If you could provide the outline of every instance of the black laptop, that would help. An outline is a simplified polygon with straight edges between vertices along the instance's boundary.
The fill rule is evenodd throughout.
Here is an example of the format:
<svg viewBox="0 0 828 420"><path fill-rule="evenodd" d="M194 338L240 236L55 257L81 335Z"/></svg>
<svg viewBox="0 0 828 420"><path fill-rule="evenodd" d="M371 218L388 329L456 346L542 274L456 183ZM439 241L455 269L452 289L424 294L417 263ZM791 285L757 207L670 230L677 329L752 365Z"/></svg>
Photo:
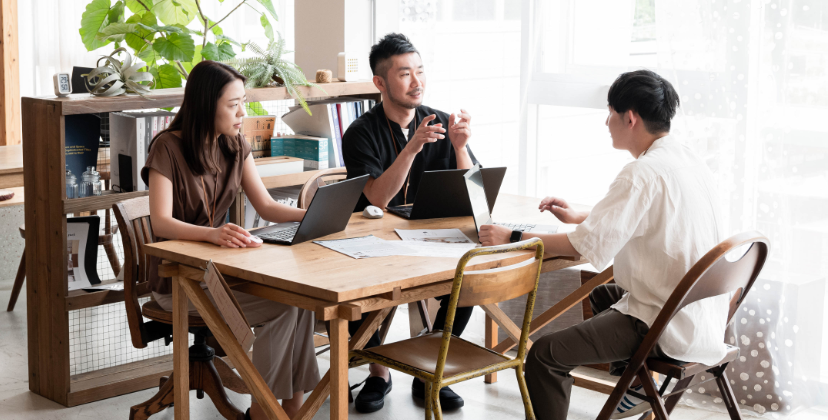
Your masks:
<svg viewBox="0 0 828 420"><path fill-rule="evenodd" d="M483 173L477 164L464 174L464 184L478 233L481 225L488 224L494 224L504 226L514 230L519 230L524 232L541 233L556 233L558 228L556 225L543 225L531 223L497 223L493 222L491 214L492 206L487 203L489 194L484 184L485 183Z"/></svg>
<svg viewBox="0 0 828 420"><path fill-rule="evenodd" d="M388 207L386 211L404 218L413 220L452 217L459 217L472 215L470 204L467 198L464 175L468 171L462 168L455 170L424 171L413 205L409 205ZM485 191L490 208L493 209L507 168L503 167L481 168L481 172L485 185Z"/></svg>
<svg viewBox="0 0 828 420"><path fill-rule="evenodd" d="M344 230L368 179L368 174L359 177L320 187L314 196L301 223L297 222L280 223L252 231L251 232L267 243L289 245L300 243Z"/></svg>

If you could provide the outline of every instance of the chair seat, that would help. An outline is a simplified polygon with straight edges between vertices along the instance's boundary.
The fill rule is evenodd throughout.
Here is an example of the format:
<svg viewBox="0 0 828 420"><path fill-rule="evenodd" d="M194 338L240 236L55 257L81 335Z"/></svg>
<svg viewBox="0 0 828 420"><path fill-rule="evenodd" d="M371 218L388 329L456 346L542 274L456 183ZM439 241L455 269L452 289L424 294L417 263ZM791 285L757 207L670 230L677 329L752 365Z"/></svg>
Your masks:
<svg viewBox="0 0 828 420"><path fill-rule="evenodd" d="M442 332L435 332L426 335L363 350L354 351L353 354L370 356L374 355L393 360L416 369L433 374L436 367L442 341ZM475 370L511 359L452 335L443 375L445 379L457 374Z"/></svg>
<svg viewBox="0 0 828 420"><path fill-rule="evenodd" d="M155 301L149 301L142 306L142 315L148 319L168 324L173 324L173 315L171 311L166 311ZM200 316L194 315L188 315L188 327L204 327L207 325Z"/></svg>
<svg viewBox="0 0 828 420"><path fill-rule="evenodd" d="M647 360L647 366L651 371L671 376L677 379L682 379L688 376L695 375L726 363L733 362L739 355L740 347L726 345L727 348L725 357L720 362L713 366L709 366L699 363L689 363L669 359L657 358L651 358Z"/></svg>

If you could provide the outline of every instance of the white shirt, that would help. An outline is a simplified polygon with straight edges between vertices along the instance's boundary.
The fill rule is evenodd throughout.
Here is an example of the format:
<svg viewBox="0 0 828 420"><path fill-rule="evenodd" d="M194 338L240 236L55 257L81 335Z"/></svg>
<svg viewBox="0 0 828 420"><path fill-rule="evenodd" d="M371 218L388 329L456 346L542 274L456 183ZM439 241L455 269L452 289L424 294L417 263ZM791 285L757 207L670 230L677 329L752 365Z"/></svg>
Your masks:
<svg viewBox="0 0 828 420"><path fill-rule="evenodd" d="M652 325L664 305L682 278L699 259L721 241L719 207L711 172L698 156L672 136L666 136L657 140L635 161L625 166L611 185L608 193L594 208L586 220L567 236L574 248L597 268L602 271L613 258L615 282L627 292L612 308ZM711 365L723 360L726 350L724 343L729 297L722 295L690 304L677 313L665 330L658 343L663 352L674 359Z"/></svg>
<svg viewBox="0 0 828 420"><path fill-rule="evenodd" d="M407 142L409 139L409 129L407 128L402 128L402 131L404 135L405 142Z"/></svg>

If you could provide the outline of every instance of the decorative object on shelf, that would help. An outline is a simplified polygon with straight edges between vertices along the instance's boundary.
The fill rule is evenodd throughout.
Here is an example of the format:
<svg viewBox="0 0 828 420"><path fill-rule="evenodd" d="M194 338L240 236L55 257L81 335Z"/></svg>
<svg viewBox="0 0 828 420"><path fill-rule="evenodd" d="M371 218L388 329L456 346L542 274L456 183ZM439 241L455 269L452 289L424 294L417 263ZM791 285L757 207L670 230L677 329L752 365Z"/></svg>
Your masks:
<svg viewBox="0 0 828 420"><path fill-rule="evenodd" d="M316 83L331 83L332 81L332 71L327 69L323 69L321 70L317 70L315 79Z"/></svg>
<svg viewBox="0 0 828 420"><path fill-rule="evenodd" d="M66 168L65 176L66 198L69 199L78 198L78 190L77 179L75 175L69 169L67 163Z"/></svg>
<svg viewBox="0 0 828 420"><path fill-rule="evenodd" d="M100 220L100 216L87 216L85 217L70 217L66 219L67 249L68 290L75 290L101 283L97 270L98 239Z"/></svg>
<svg viewBox="0 0 828 420"><path fill-rule="evenodd" d="M94 166L89 166L86 171L82 175L82 181L79 190L79 197L101 196L102 192L102 186L100 173L96 171Z"/></svg>
<svg viewBox="0 0 828 420"><path fill-rule="evenodd" d="M10 190L0 190L0 202L9 200L14 197L14 192Z"/></svg>
<svg viewBox="0 0 828 420"><path fill-rule="evenodd" d="M291 96L297 99L306 112L311 113L303 96L296 86L319 87L314 83L310 82L306 79L302 70L294 63L284 59L283 55L292 52L285 49L285 41L280 35L278 41L271 41L266 49L262 49L259 45L253 42L246 44L246 48L252 51L257 56L240 59L234 58L225 62L235 67L247 78L247 88L267 87L279 85L283 85Z"/></svg>
<svg viewBox="0 0 828 420"><path fill-rule="evenodd" d="M193 66L204 60L223 61L235 56L234 46L243 49L242 45L225 34L220 24L244 4L259 14L259 20L268 39L274 40L273 22L278 20L272 0L232 0L237 4L224 16L214 20L203 14L205 0L90 0L82 16L79 32L86 50L93 51L114 42L117 48L124 44L131 49L134 55L146 63L145 71L152 74L155 80L154 89L181 87ZM211 1L216 5L231 3L225 0ZM188 28L193 21L197 22L199 30ZM132 14L127 18L126 13L127 8Z"/></svg>
<svg viewBox="0 0 828 420"><path fill-rule="evenodd" d="M150 93L150 88L154 85L153 74L139 70L147 65L141 59L136 59L122 46L107 56L102 56L96 63L97 67L86 75L85 81L91 94L97 96L115 96L134 93L146 98L144 95ZM123 52L126 56L122 62L115 56ZM101 61L106 63L101 67Z"/></svg>
<svg viewBox="0 0 828 420"><path fill-rule="evenodd" d="M71 76L69 73L56 73L53 77L55 95L59 97L64 97L72 93L72 89Z"/></svg>
<svg viewBox="0 0 828 420"><path fill-rule="evenodd" d="M359 57L344 52L338 53L338 71L337 76L340 81L354 81L359 79L364 65L363 60Z"/></svg>

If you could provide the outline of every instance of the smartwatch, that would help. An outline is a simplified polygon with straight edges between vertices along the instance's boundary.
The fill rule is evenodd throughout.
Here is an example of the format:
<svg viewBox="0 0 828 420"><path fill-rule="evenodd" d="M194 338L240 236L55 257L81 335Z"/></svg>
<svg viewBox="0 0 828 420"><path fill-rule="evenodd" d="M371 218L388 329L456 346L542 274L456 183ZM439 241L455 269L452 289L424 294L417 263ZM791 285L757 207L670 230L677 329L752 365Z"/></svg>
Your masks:
<svg viewBox="0 0 828 420"><path fill-rule="evenodd" d="M513 243L518 242L522 240L522 237L523 231L519 230L513 230L510 237L510 243Z"/></svg>

